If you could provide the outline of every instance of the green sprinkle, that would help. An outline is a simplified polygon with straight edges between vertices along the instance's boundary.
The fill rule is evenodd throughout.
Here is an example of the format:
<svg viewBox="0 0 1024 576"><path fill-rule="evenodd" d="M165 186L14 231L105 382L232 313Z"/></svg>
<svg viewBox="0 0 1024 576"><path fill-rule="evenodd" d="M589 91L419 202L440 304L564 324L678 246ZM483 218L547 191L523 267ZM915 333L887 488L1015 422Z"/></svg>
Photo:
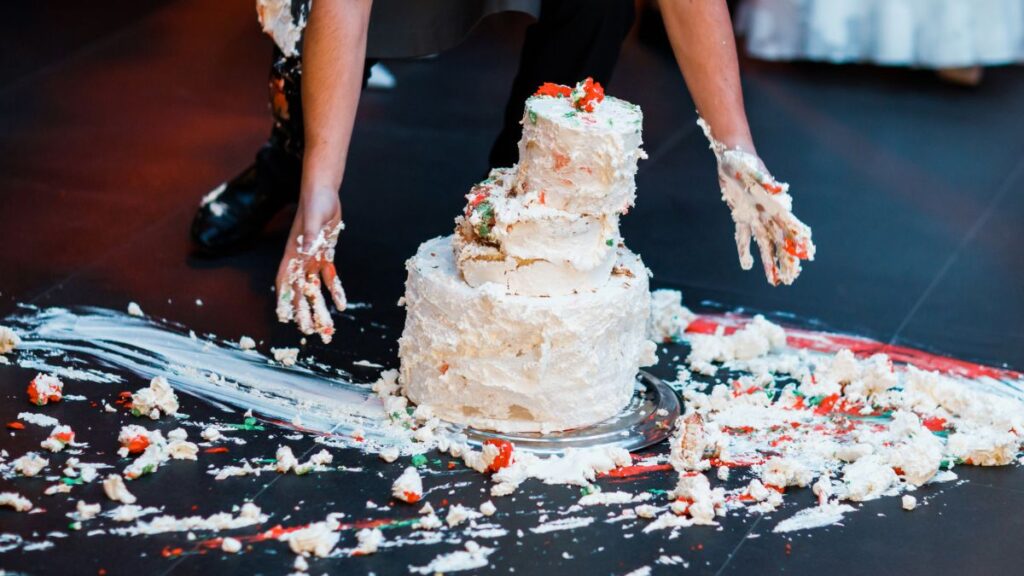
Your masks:
<svg viewBox="0 0 1024 576"><path fill-rule="evenodd" d="M614 242L613 243L613 239L610 238L606 240L606 245L609 246L613 246Z"/></svg>
<svg viewBox="0 0 1024 576"><path fill-rule="evenodd" d="M531 124L536 124L537 120L537 117L536 112L531 109L532 110L528 110L528 116L530 120Z"/></svg>
<svg viewBox="0 0 1024 576"><path fill-rule="evenodd" d="M243 424L229 424L229 426L235 429L239 430L258 431L262 431L266 429L262 426L255 423L258 421L254 418L246 418Z"/></svg>
<svg viewBox="0 0 1024 576"><path fill-rule="evenodd" d="M83 484L83 480L81 478L77 478L63 477L61 480L62 483L66 485L79 485Z"/></svg>
<svg viewBox="0 0 1024 576"><path fill-rule="evenodd" d="M404 520L396 521L391 523L378 526L381 530L387 529L405 527L410 526L419 522L421 520L418 518L411 518Z"/></svg>
<svg viewBox="0 0 1024 576"><path fill-rule="evenodd" d="M474 211L479 214L482 221L477 228L477 232L480 237L486 238L490 233L495 218L493 205L488 201L483 201L474 208Z"/></svg>
<svg viewBox="0 0 1024 576"><path fill-rule="evenodd" d="M571 111L564 114L565 119L566 118L572 118L576 116L576 112L575 111Z"/></svg>
<svg viewBox="0 0 1024 576"><path fill-rule="evenodd" d="M655 495L664 495L668 493L666 490L660 489L648 489L647 492L648 492Z"/></svg>
<svg viewBox="0 0 1024 576"><path fill-rule="evenodd" d="M583 486L580 491L584 496L599 492L599 491L595 486L591 485Z"/></svg>
<svg viewBox="0 0 1024 576"><path fill-rule="evenodd" d="M427 463L427 459L425 455L420 454L412 456L411 461L414 466L419 467L425 466Z"/></svg>

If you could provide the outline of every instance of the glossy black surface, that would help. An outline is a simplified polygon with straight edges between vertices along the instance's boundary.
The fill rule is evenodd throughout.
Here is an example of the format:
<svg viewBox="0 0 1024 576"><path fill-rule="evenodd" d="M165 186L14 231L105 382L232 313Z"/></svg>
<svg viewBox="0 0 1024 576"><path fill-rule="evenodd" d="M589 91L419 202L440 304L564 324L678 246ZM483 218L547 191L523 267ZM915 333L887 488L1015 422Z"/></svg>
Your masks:
<svg viewBox="0 0 1024 576"><path fill-rule="evenodd" d="M609 92L643 106L648 160L641 165L638 206L623 221L624 236L655 273L655 285L683 288L688 302L791 312L837 329L1024 370L1024 255L1019 228L1024 212L1024 72L1016 68L990 70L981 88L970 90L940 85L928 72L744 62L748 112L759 151L774 173L792 184L799 216L813 226L819 255L792 288L770 288L759 270L742 272L736 261L731 222L716 187L713 159L696 125L692 106L669 54L634 40L628 43ZM19 79L0 87L0 316L13 312L18 301L44 306L88 304L122 309L133 299L148 313L233 340L244 334L280 346L297 344L299 333L274 322L270 289L288 220L281 216L252 251L220 260L191 257L187 229L199 197L249 163L270 129L264 83L271 46L259 33L250 1L181 0L138 9L131 18L100 18L88 43L68 24L24 20L65 48L48 56L40 51L3 66ZM487 22L461 47L436 59L391 63L399 87L363 95L343 192L347 229L340 244L339 267L351 300L374 304L343 321L333 346L309 345L306 351L369 382L377 371L350 367L359 358L394 366L405 259L423 239L449 232L467 187L484 173L488 148L500 122L525 19L512 16ZM499 522L509 530L485 573L546 574L622 574L648 564L656 575L685 572L681 567L652 564L661 554L680 554L700 574L1015 574L1024 568L1019 536L1024 530L1024 478L1018 469L959 469L968 484L944 488L928 505L908 515L893 498L870 503L840 526L784 538L769 533L776 520L730 517L721 529L689 529L672 541L662 532L623 540L616 524L516 538L516 529L537 525L538 500L549 509L575 501L578 489L527 484L512 501L499 501ZM204 455L197 465L171 466L131 487L141 500L178 515L217 512L250 497L274 516L270 523L296 524L341 509L355 518L410 516L411 510L366 511L365 500L387 502L387 490L402 468L350 451L335 451L336 463L365 468L363 473L247 478L215 483L204 469L243 456L272 455L284 431L272 428L232 453ZM287 573L294 558L283 543L265 543L246 554L197 553L180 533L134 540L74 533L49 551L0 554L0 568L31 573ZM0 490L20 490L48 511L28 516L0 509L0 533L65 530L74 499L41 496L42 482L0 479ZM458 544L385 549L371 557L313 563L312 572L401 574ZM108 416L84 403L65 403L49 410L96 447L113 447L123 415ZM0 421L9 421L27 407L23 390L32 372L0 366ZM38 444L40 431L1 432L0 446L15 456ZM666 471L629 483L630 491L669 488L674 476ZM441 467L430 483L451 479L486 486L475 472ZM188 397L182 409L196 418L234 419ZM120 389L82 384L78 390L92 399L113 398ZM95 484L72 496L103 501ZM184 556L163 558L164 547L185 547ZM806 505L812 497L801 490L792 499ZM354 543L352 531L344 532L342 546Z"/></svg>

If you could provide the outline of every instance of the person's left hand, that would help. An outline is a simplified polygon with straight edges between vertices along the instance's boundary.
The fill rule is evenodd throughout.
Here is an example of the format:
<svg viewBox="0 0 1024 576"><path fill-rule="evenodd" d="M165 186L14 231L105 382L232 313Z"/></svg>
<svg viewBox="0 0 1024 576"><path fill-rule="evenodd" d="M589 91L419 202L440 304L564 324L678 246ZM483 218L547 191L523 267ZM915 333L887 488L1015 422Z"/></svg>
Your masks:
<svg viewBox="0 0 1024 576"><path fill-rule="evenodd" d="M781 284L791 285L801 272L801 260L814 260L815 247L811 238L811 230L792 213L792 198L788 193L789 186L774 179L758 156L739 149L729 149L712 137L709 126L702 120L697 121L704 130L718 161L718 175L723 198L730 208L736 227L735 237L742 269L749 270L754 265L749 245L752 239L757 243L768 282L774 286Z"/></svg>

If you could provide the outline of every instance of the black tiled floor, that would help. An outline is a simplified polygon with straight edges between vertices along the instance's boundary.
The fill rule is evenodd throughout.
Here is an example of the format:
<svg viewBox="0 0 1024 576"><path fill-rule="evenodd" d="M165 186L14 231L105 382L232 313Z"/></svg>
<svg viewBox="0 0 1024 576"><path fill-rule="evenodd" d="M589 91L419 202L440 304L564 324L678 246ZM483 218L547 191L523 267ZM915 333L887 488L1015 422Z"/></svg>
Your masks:
<svg viewBox="0 0 1024 576"><path fill-rule="evenodd" d="M623 222L624 236L655 273L655 284L682 287L690 304L709 299L730 307L788 311L839 329L1024 369L1021 247L1024 73L1015 68L991 71L979 90L946 88L924 72L744 63L748 109L759 150L775 173L793 185L799 215L813 226L820 254L793 288L769 288L759 269L743 273L736 261L731 222L716 188L713 159L694 123L695 112L670 56L635 40L628 43L609 91L644 106L647 161L640 166L638 206ZM0 61L19 81L0 87L0 266L0 315L13 311L15 304L123 306L134 299L149 313L231 339L245 334L280 345L297 343L299 334L273 321L269 289L288 218L284 214L250 252L214 261L190 256L186 227L202 194L247 164L269 128L264 94L269 43L260 37L249 0L139 3L86 34L55 26L53 47L20 62ZM394 366L393 340L401 325L402 262L424 238L447 233L469 184L481 176L518 52L524 16L486 21L464 45L435 59L390 63L400 83L396 91L364 93L343 192L347 224L338 261L351 299L374 304L341 324L335 346L310 346L320 358L346 366L359 357ZM684 555L694 573L944 573L1013 572L1023 561L1008 540L1021 530L1019 473L1002 470L969 470L969 483L935 496L928 505L908 515L891 499L870 504L839 527L786 539L768 533L774 522L732 518L722 532L685 531L677 541L646 534L621 547L607 547L607 528L504 541L493 566L542 575L577 568L582 557L594 573L625 573L667 553ZM200 468L173 467L156 481L132 486L142 497L166 502L168 513L184 513L198 500L205 514L251 494L281 522L293 504L306 499L293 518L316 517L325 507L350 507L372 497L372 487L340 474L313 478L206 483ZM158 558L160 549L181 541L169 536L97 557L92 539L69 539L58 547L59 559L90 571L145 553L138 566L181 573L287 571L292 558L268 552L228 558L194 555L177 561ZM437 550L410 546L399 553L332 564L339 572L388 574L432 559ZM17 413L27 372L9 367L0 372L4 419ZM348 452L335 457L391 478L398 470ZM41 557L23 556L13 567L42 573L58 571ZM535 513L511 518L511 531L536 524ZM3 448L24 452L28 437L4 438ZM253 454L273 452L273 439L253 439ZM187 411L201 417L213 408L186 398ZM531 489L521 491L516 507L529 510ZM170 498L156 496L169 485L186 487ZM117 431L96 425L94 443ZM574 498L575 492L543 491L548 498ZM679 567L656 566L655 574L679 572ZM667 478L651 477L650 487L664 487ZM112 10L124 10L123 2L104 2ZM25 520L44 527L43 514ZM387 326L362 331L372 320Z"/></svg>
<svg viewBox="0 0 1024 576"><path fill-rule="evenodd" d="M955 349L964 357L994 364L1009 362L1019 367L1020 350L1024 350L1024 330L1018 320L1024 317L1024 260L1020 247L1020 218L1024 211L1024 196L1018 192L1024 184L1024 159L999 184L999 193L986 212L979 216L974 226L954 253L949 255L947 265L935 279L930 289L898 335L898 341L913 343L925 342L938 349Z"/></svg>

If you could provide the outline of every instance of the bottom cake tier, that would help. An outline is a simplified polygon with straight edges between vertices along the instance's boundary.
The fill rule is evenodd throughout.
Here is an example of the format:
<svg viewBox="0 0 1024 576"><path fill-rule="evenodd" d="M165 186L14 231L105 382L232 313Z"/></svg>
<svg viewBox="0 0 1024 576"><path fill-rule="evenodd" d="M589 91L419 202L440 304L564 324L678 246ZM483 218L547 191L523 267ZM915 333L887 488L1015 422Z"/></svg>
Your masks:
<svg viewBox="0 0 1024 576"><path fill-rule="evenodd" d="M407 263L408 277L404 299L407 313L405 328L399 342L402 391L414 404L428 405L439 418L479 428L509 432L551 432L594 424L614 415L628 403L634 389L638 368L656 363L656 345L645 336L651 306L647 271L639 257L623 247L618 249L617 262L608 281L597 289L564 296L542 297L506 294L506 287L490 283L474 288L465 283L457 270L450 236L426 241Z"/></svg>

